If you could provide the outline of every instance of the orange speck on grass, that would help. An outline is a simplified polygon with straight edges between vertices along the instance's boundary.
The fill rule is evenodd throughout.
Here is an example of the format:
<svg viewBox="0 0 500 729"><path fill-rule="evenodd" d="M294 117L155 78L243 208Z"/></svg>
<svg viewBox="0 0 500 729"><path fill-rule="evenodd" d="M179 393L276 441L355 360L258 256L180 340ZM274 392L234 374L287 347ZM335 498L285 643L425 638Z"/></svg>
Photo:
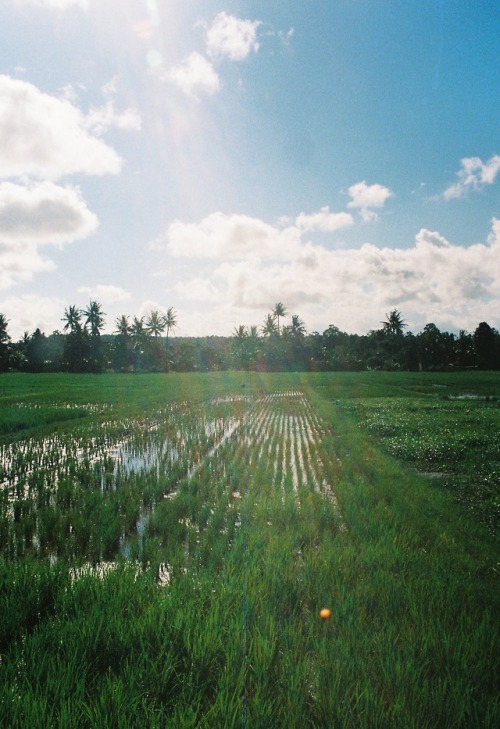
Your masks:
<svg viewBox="0 0 500 729"><path fill-rule="evenodd" d="M322 619L326 619L330 617L331 613L331 610L327 608L324 608L320 610L319 614Z"/></svg>

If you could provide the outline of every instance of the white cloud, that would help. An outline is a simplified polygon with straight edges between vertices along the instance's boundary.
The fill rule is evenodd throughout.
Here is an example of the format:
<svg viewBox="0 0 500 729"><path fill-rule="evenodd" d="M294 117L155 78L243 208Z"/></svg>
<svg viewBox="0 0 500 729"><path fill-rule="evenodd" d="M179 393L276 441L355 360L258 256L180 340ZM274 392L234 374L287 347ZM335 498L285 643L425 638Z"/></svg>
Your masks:
<svg viewBox="0 0 500 729"><path fill-rule="evenodd" d="M296 254L300 247L300 234L296 228L292 227L281 230L255 218L238 214L227 215L217 212L208 216L198 224L186 223L177 220L169 226L166 237L168 251L175 256L191 257L220 258L231 260L246 258L260 258L284 260Z"/></svg>
<svg viewBox="0 0 500 729"><path fill-rule="evenodd" d="M378 247L368 242L356 249L331 249L301 240L299 228L280 229L255 218L217 213L206 218L198 225L177 222L170 227L167 236L167 248L172 255L199 257L204 263L191 278L176 286L176 292L188 301L196 301L199 317L195 332L227 335L238 324L260 324L276 300L283 301L290 313L298 313L311 329L322 331L331 323L350 332L365 333L378 326L386 310L400 308L415 333L431 320L441 328L466 328L473 330L481 320L496 322L500 317L500 221L494 220L487 242L468 246L454 245L438 232L422 229L416 234L413 246L400 248ZM207 322L203 324L203 311L207 311Z"/></svg>
<svg viewBox="0 0 500 729"><path fill-rule="evenodd" d="M379 219L377 215L371 208L382 208L387 200L387 199L394 195L389 188L379 184L368 185L365 180L349 187L348 192L352 200L348 204L349 208L359 209L363 220L367 222Z"/></svg>
<svg viewBox="0 0 500 729"><path fill-rule="evenodd" d="M9 319L8 332L13 341L17 341L22 337L24 332L33 333L38 327L44 334L49 334L56 329L61 330L63 325L61 321L66 303L57 297L48 297L32 294L7 298L0 301L0 311Z"/></svg>
<svg viewBox="0 0 500 729"><path fill-rule="evenodd" d="M129 293L122 288L111 284L99 284L93 287L87 287L83 286L78 288L79 293L87 294L89 298L97 300L102 304L121 302L129 300L131 297L130 293Z"/></svg>
<svg viewBox="0 0 500 729"><path fill-rule="evenodd" d="M209 280L200 277L196 277L186 281L179 282L175 287L176 292L184 299L194 301L215 302L219 300L219 292L216 286Z"/></svg>
<svg viewBox="0 0 500 729"><path fill-rule="evenodd" d="M51 10L65 10L75 6L87 11L89 7L89 0L14 0L15 4L22 6L33 6Z"/></svg>
<svg viewBox="0 0 500 729"><path fill-rule="evenodd" d="M189 95L196 96L198 92L210 95L217 93L220 89L220 80L212 64L203 56L197 52L193 52L178 66L171 68L168 73L168 78L172 81L185 93Z"/></svg>
<svg viewBox="0 0 500 729"><path fill-rule="evenodd" d="M500 155L494 155L485 163L478 157L463 158L461 161L461 168L457 175L458 181L447 188L443 194L444 199L448 200L462 197L471 190L476 192L487 185L493 184L500 170Z"/></svg>
<svg viewBox="0 0 500 729"><path fill-rule="evenodd" d="M47 244L60 245L83 238L94 232L98 224L97 217L89 211L78 190L74 188L59 187L50 182L37 183L26 186L5 182L0 184L0 289L9 287L18 281L29 281L37 272L54 270L54 265L51 260L41 255L39 248Z"/></svg>
<svg viewBox="0 0 500 729"><path fill-rule="evenodd" d="M98 224L97 217L89 211L78 189L70 187L61 187L47 181L26 186L8 182L0 183L0 240L7 240L11 242L26 241L41 243L63 243L86 237L96 229Z"/></svg>
<svg viewBox="0 0 500 729"><path fill-rule="evenodd" d="M298 228L303 232L312 231L333 232L337 230L351 226L354 222L352 215L348 213L334 213L330 212L329 207L326 206L321 208L319 212L311 214L300 213L295 222Z"/></svg>
<svg viewBox="0 0 500 729"><path fill-rule="evenodd" d="M55 180L63 176L76 173L83 173L91 175L116 174L121 170L121 159L113 149L88 131L86 116L69 100L54 97L42 92L33 84L0 74L0 177L30 177Z"/></svg>
<svg viewBox="0 0 500 729"><path fill-rule="evenodd" d="M116 111L112 102L108 101L105 105L91 109L85 118L85 128L95 135L100 136L109 128L114 127L126 131L136 131L141 129L141 118L138 112L135 108L129 108L121 112Z"/></svg>
<svg viewBox="0 0 500 729"><path fill-rule="evenodd" d="M241 19L221 11L215 18L212 24L207 31L207 52L214 57L227 57L235 61L245 60L252 51L257 52L259 48L259 44L256 38L257 30L261 22Z"/></svg>

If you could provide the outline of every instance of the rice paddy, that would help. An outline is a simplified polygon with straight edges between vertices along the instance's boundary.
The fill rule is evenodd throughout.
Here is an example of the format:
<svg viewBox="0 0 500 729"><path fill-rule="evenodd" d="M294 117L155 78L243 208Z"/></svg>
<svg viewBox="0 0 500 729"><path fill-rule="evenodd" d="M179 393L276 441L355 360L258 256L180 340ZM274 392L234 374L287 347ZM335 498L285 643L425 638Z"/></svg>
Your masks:
<svg viewBox="0 0 500 729"><path fill-rule="evenodd" d="M436 402L435 380L404 376L390 380L336 375L250 375L216 373L209 375L93 378L7 377L1 409L14 415L10 432L6 415L0 454L0 594L3 619L0 631L0 725L8 727L117 727L494 727L500 708L498 685L498 542L493 515L497 497L499 404L489 382L486 400L478 374L473 399L453 399L464 390L460 382L449 400ZM471 477L474 446L480 444L483 468L477 480L490 485L466 502L428 471L449 474L460 465Z"/></svg>

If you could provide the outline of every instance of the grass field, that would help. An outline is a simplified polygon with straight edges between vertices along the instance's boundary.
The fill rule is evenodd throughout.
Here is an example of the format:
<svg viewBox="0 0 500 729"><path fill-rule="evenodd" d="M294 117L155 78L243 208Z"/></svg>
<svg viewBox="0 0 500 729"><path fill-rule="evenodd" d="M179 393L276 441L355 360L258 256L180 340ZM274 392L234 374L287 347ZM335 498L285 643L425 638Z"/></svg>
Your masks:
<svg viewBox="0 0 500 729"><path fill-rule="evenodd" d="M149 375L2 375L0 384L0 727L245 727L454 728L497 727L500 714L499 659L500 374L494 373L378 373L257 374L227 373ZM328 619L318 616L322 607L332 610Z"/></svg>

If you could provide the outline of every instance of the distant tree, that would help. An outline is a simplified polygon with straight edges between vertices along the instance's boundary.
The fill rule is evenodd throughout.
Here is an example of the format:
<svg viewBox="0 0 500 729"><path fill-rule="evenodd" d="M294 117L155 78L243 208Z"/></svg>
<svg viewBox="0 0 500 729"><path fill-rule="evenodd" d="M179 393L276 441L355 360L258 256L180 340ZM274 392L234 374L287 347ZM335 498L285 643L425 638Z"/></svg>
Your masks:
<svg viewBox="0 0 500 729"><path fill-rule="evenodd" d="M389 335L402 336L404 330L407 326L406 322L403 321L401 313L397 309L393 309L389 314L386 314L386 320L382 322L383 328L384 333Z"/></svg>
<svg viewBox="0 0 500 729"><path fill-rule="evenodd" d="M43 372L47 368L46 363L48 358L47 338L38 327L33 334L28 338L25 344L24 351L26 359L26 369L31 372Z"/></svg>
<svg viewBox="0 0 500 729"><path fill-rule="evenodd" d="M147 332L156 338L160 337L165 330L166 326L166 322L165 318L163 314L157 310L152 310L149 316L146 321L145 326Z"/></svg>
<svg viewBox="0 0 500 729"><path fill-rule="evenodd" d="M4 372L8 370L10 362L10 356L11 352L10 343L10 337L7 330L8 328L8 320L4 314L0 313L0 371Z"/></svg>
<svg viewBox="0 0 500 729"><path fill-rule="evenodd" d="M103 368L103 350L101 340L101 331L104 325L104 314L101 306L96 300L91 300L88 307L82 312L85 317L85 328L89 327L90 337L90 354L89 369L95 372L100 372Z"/></svg>
<svg viewBox="0 0 500 729"><path fill-rule="evenodd" d="M134 358L133 354L131 333L132 329L128 316L122 315L115 320L115 331L116 337L114 343L112 357L112 363L114 368L120 371L126 371L132 366Z"/></svg>
<svg viewBox="0 0 500 729"><path fill-rule="evenodd" d="M96 301L91 300L88 307L81 313L86 317L85 326L89 325L91 337L99 337L104 324L104 314L101 305Z"/></svg>
<svg viewBox="0 0 500 729"><path fill-rule="evenodd" d="M233 339L232 350L235 366L242 369L248 369L249 365L249 350L248 346L249 338L247 330L244 325L240 325L233 330Z"/></svg>
<svg viewBox="0 0 500 729"><path fill-rule="evenodd" d="M280 334L280 317L286 317L287 313L286 309L282 302L277 302L274 307L273 314L275 318L276 316L278 334Z"/></svg>
<svg viewBox="0 0 500 729"><path fill-rule="evenodd" d="M177 313L173 307L169 307L166 314L164 318L166 331L167 343L168 345L168 339L170 332L174 330L177 326Z"/></svg>
<svg viewBox="0 0 500 729"><path fill-rule="evenodd" d="M124 337L129 337L132 331L132 328L129 319L128 315L122 315L115 320L115 334Z"/></svg>
<svg viewBox="0 0 500 729"><path fill-rule="evenodd" d="M292 337L296 340L301 340L305 337L306 331L305 325L298 315L292 315L292 322L290 328L290 332Z"/></svg>
<svg viewBox="0 0 500 729"><path fill-rule="evenodd" d="M134 365L136 370L142 368L144 364L144 355L147 350L148 342L148 332L144 322L144 318L134 316L131 328L132 342L132 346L134 353Z"/></svg>
<svg viewBox="0 0 500 729"><path fill-rule="evenodd" d="M149 316L146 320L145 327L148 334L152 336L154 341L149 343L148 350L150 365L155 369L166 369L166 353L163 347L160 337L164 333L166 326L166 321L164 316L159 310L152 310Z"/></svg>
<svg viewBox="0 0 500 729"><path fill-rule="evenodd" d="M177 314L174 308L172 306L167 309L167 312L164 318L166 333L166 340L167 360L166 362L167 366L167 370L171 368L173 363L171 355L169 349L169 335L177 326Z"/></svg>
<svg viewBox="0 0 500 729"><path fill-rule="evenodd" d="M279 330L278 329L275 315L273 313L269 313L266 317L263 324L261 328L262 333L265 337L269 337L273 336L277 334Z"/></svg>
<svg viewBox="0 0 500 729"><path fill-rule="evenodd" d="M65 332L77 333L82 327L81 321L82 319L82 313L75 305L71 305L65 310L63 320L65 323L64 328L63 328Z"/></svg>
<svg viewBox="0 0 500 729"><path fill-rule="evenodd" d="M434 323L428 323L416 337L418 356L421 370L441 370L445 368L445 351L444 342L442 334L438 328Z"/></svg>
<svg viewBox="0 0 500 729"><path fill-rule="evenodd" d="M62 366L66 370L72 372L84 372L90 369L91 350L88 332L82 325L82 313L75 305L71 305L65 310L63 320L65 322L64 329L66 333Z"/></svg>
<svg viewBox="0 0 500 729"><path fill-rule="evenodd" d="M495 354L495 339L496 332L485 322L481 322L476 329L474 333L474 342L477 358L478 365L480 369L495 369L497 365Z"/></svg>
<svg viewBox="0 0 500 729"><path fill-rule="evenodd" d="M476 358L475 343L472 335L464 330L460 330L458 336L455 340L454 347L454 364L457 369L469 369L474 367L476 362Z"/></svg>

